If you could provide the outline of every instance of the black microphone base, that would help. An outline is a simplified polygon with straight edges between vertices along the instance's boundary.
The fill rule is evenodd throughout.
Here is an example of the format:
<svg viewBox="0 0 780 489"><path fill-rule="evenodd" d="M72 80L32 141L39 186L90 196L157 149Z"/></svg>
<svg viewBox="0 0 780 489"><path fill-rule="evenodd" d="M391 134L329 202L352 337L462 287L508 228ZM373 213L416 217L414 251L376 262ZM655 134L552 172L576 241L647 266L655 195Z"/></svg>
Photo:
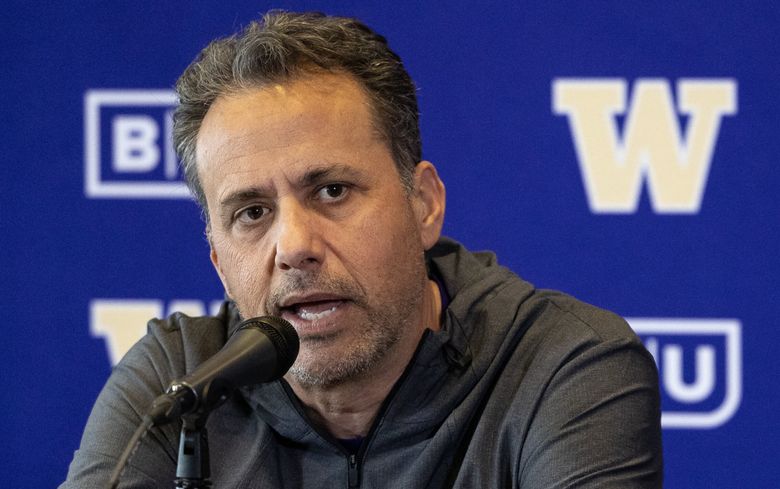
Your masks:
<svg viewBox="0 0 780 489"><path fill-rule="evenodd" d="M175 483L175 489L207 489L211 487L210 474L210 467L207 432L205 426L207 414L200 414L184 417L181 431Z"/></svg>

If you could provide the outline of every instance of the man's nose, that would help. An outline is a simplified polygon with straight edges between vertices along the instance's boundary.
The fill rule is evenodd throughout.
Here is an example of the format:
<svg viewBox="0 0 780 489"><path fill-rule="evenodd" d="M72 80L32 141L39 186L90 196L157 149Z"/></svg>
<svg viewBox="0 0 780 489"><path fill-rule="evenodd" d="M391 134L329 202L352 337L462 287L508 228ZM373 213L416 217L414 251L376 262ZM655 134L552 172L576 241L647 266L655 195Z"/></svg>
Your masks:
<svg viewBox="0 0 780 489"><path fill-rule="evenodd" d="M324 249L317 218L313 210L307 209L302 203L289 201L281 204L277 210L277 231L275 265L282 270L298 269L309 270L320 266L324 257Z"/></svg>

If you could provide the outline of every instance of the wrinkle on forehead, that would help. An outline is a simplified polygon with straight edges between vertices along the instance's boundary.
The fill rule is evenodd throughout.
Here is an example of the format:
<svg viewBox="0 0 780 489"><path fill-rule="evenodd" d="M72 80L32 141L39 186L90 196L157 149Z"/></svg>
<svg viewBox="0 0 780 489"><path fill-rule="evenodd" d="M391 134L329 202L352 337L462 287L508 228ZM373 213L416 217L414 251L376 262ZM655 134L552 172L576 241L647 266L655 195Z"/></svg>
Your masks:
<svg viewBox="0 0 780 489"><path fill-rule="evenodd" d="M375 125L373 109L365 90L350 76L337 73L317 73L298 77L289 82L245 89L221 96L215 100L205 117L200 129L196 146L198 167L214 162L225 161L241 156L250 156L266 150L279 149L326 124L343 123L345 113L350 115L351 126L345 135L363 128L369 131L372 138L384 142L384 137ZM244 98L248 105L258 104L261 99L266 103L252 114L253 119L264 120L280 137L277 145L267 140L257 141L252 129L242 127L240 120L246 116L245 104L230 104L224 102ZM314 95L328 110L310 111L305 99ZM361 101L362 111L354 111L355 101ZM204 138L209 138L212 144L204 145ZM211 150L205 150L203 146L208 146Z"/></svg>

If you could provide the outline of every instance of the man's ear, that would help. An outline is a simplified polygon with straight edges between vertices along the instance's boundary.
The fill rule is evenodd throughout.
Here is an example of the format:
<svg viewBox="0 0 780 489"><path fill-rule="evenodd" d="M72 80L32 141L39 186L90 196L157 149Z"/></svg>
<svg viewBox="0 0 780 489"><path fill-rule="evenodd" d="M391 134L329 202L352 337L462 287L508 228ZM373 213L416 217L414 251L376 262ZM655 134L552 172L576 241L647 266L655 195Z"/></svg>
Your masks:
<svg viewBox="0 0 780 489"><path fill-rule="evenodd" d="M416 215L418 228L424 249L428 250L437 242L441 234L443 223L446 197L444 184L439 177L434 165L427 161L421 161L416 165L414 175L414 207Z"/></svg>
<svg viewBox="0 0 780 489"><path fill-rule="evenodd" d="M219 257L213 243L210 227L210 225L207 225L206 230L206 235L210 248L210 258L213 265L223 285L223 287L227 296L232 299L232 295L229 289L229 286L225 276L222 271L219 261Z"/></svg>

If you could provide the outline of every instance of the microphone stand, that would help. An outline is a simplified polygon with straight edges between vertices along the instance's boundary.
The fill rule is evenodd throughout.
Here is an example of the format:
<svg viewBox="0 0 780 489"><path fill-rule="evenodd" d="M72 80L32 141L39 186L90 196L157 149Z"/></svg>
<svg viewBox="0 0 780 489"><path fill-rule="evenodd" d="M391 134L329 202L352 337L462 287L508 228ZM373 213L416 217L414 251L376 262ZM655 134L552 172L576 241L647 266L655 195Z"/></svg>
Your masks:
<svg viewBox="0 0 780 489"><path fill-rule="evenodd" d="M207 431L205 427L208 412L199 411L182 417L183 423L181 431L175 483L175 489L209 489L213 483L209 480L210 474L210 467Z"/></svg>

